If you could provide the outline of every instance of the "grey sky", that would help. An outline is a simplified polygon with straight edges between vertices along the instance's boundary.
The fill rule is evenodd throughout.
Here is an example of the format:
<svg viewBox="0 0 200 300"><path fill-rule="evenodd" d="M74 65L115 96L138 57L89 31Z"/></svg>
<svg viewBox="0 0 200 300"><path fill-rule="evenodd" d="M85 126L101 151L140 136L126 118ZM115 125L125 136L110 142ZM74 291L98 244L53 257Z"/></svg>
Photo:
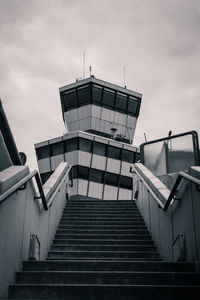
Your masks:
<svg viewBox="0 0 200 300"><path fill-rule="evenodd" d="M58 87L75 81L75 77L82 77L83 52L86 51L86 76L90 75L88 69L92 65L94 75L98 78L120 85L124 85L123 74L123 66L126 65L126 84L128 88L143 93L143 99L135 136L134 145L138 145L144 141L144 131L149 140L166 136L171 129L174 134L192 130L200 131L200 123L199 119L200 109L200 0L100 0L58 0L54 1L44 0L0 0L0 95L17 143L18 149L27 153L29 166L34 169L36 165L33 143L64 134L64 128L62 119Z"/></svg>

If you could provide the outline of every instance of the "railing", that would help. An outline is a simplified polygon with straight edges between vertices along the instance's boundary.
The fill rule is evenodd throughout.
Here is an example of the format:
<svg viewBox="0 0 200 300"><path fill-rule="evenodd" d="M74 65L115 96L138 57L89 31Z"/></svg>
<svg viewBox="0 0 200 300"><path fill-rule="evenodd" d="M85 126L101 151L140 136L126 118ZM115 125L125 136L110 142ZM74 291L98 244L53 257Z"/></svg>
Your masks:
<svg viewBox="0 0 200 300"><path fill-rule="evenodd" d="M37 171L35 170L33 171L17 183L13 186L7 191L0 196L0 205L9 197L13 194L18 190L23 189L23 186L27 184L26 183L34 177L35 177L36 182L39 192L39 196L35 196L35 199L41 199L42 201L43 207L45 211L47 211L51 205L55 196L66 177L70 171L71 170L71 166L70 165L65 175L61 181L53 194L50 198L48 202L44 194L43 188L41 182L40 177Z"/></svg>
<svg viewBox="0 0 200 300"><path fill-rule="evenodd" d="M135 167L133 165L133 173L135 172L142 181L154 198L158 203L161 208L165 211L167 211L168 208L173 200L177 200L179 199L175 198L175 195L180 184L183 178L195 184L196 184L197 189L200 193L200 180L182 171L180 171L168 198L165 204L162 203L158 197L153 191L150 186L146 181L139 173Z"/></svg>
<svg viewBox="0 0 200 300"><path fill-rule="evenodd" d="M153 174L157 176L170 173L176 172L183 171L187 169L191 166L196 166L200 165L200 159L199 148L198 135L196 131L190 131L181 134L170 136L155 140L144 143L140 146L141 158L142 164L146 166Z"/></svg>

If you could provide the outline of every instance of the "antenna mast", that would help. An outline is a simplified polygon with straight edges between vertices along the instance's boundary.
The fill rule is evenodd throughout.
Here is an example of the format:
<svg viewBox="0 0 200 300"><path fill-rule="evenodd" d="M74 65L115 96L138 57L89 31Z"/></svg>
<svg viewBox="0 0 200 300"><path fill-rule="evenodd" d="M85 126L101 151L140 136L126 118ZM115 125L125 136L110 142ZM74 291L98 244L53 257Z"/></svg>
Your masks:
<svg viewBox="0 0 200 300"><path fill-rule="evenodd" d="M126 76L125 64L123 69L124 73L123 71L124 75L123 73L124 76L124 88L126 88L126 81L125 74Z"/></svg>
<svg viewBox="0 0 200 300"><path fill-rule="evenodd" d="M83 80L85 77L85 52L84 50L83 59Z"/></svg>

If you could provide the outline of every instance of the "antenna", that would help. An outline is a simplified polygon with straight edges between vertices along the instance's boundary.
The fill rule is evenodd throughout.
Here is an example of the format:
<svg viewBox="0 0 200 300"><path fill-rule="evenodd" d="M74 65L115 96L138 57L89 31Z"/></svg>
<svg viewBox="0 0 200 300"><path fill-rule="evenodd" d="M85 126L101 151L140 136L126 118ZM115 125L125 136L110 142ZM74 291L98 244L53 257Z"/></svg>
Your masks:
<svg viewBox="0 0 200 300"><path fill-rule="evenodd" d="M126 73L125 64L123 69L124 81L124 88L126 88L126 78L125 77Z"/></svg>
<svg viewBox="0 0 200 300"><path fill-rule="evenodd" d="M91 76L92 66L89 66L90 78Z"/></svg>
<svg viewBox="0 0 200 300"><path fill-rule="evenodd" d="M85 52L84 50L83 57L83 80L85 77Z"/></svg>

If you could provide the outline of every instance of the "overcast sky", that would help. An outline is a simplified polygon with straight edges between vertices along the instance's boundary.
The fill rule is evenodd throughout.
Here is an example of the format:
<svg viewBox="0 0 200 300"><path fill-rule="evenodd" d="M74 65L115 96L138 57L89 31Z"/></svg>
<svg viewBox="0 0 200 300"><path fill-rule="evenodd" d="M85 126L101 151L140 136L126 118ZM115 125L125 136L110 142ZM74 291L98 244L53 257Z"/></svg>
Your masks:
<svg viewBox="0 0 200 300"><path fill-rule="evenodd" d="M167 136L170 129L175 134L191 130L196 130L200 132L200 24L200 0L194 0L65 0L0 0L0 95L19 150L25 152L31 169L37 168L34 149L34 143L62 135L64 131L58 87L74 82L76 77L81 77L83 72L83 53L86 52L86 78L89 74L89 66L91 65L95 77L119 85L124 85L123 69L126 65L126 84L128 88L143 94L143 98L134 141L134 145L140 145L144 140L144 131L148 140Z"/></svg>

